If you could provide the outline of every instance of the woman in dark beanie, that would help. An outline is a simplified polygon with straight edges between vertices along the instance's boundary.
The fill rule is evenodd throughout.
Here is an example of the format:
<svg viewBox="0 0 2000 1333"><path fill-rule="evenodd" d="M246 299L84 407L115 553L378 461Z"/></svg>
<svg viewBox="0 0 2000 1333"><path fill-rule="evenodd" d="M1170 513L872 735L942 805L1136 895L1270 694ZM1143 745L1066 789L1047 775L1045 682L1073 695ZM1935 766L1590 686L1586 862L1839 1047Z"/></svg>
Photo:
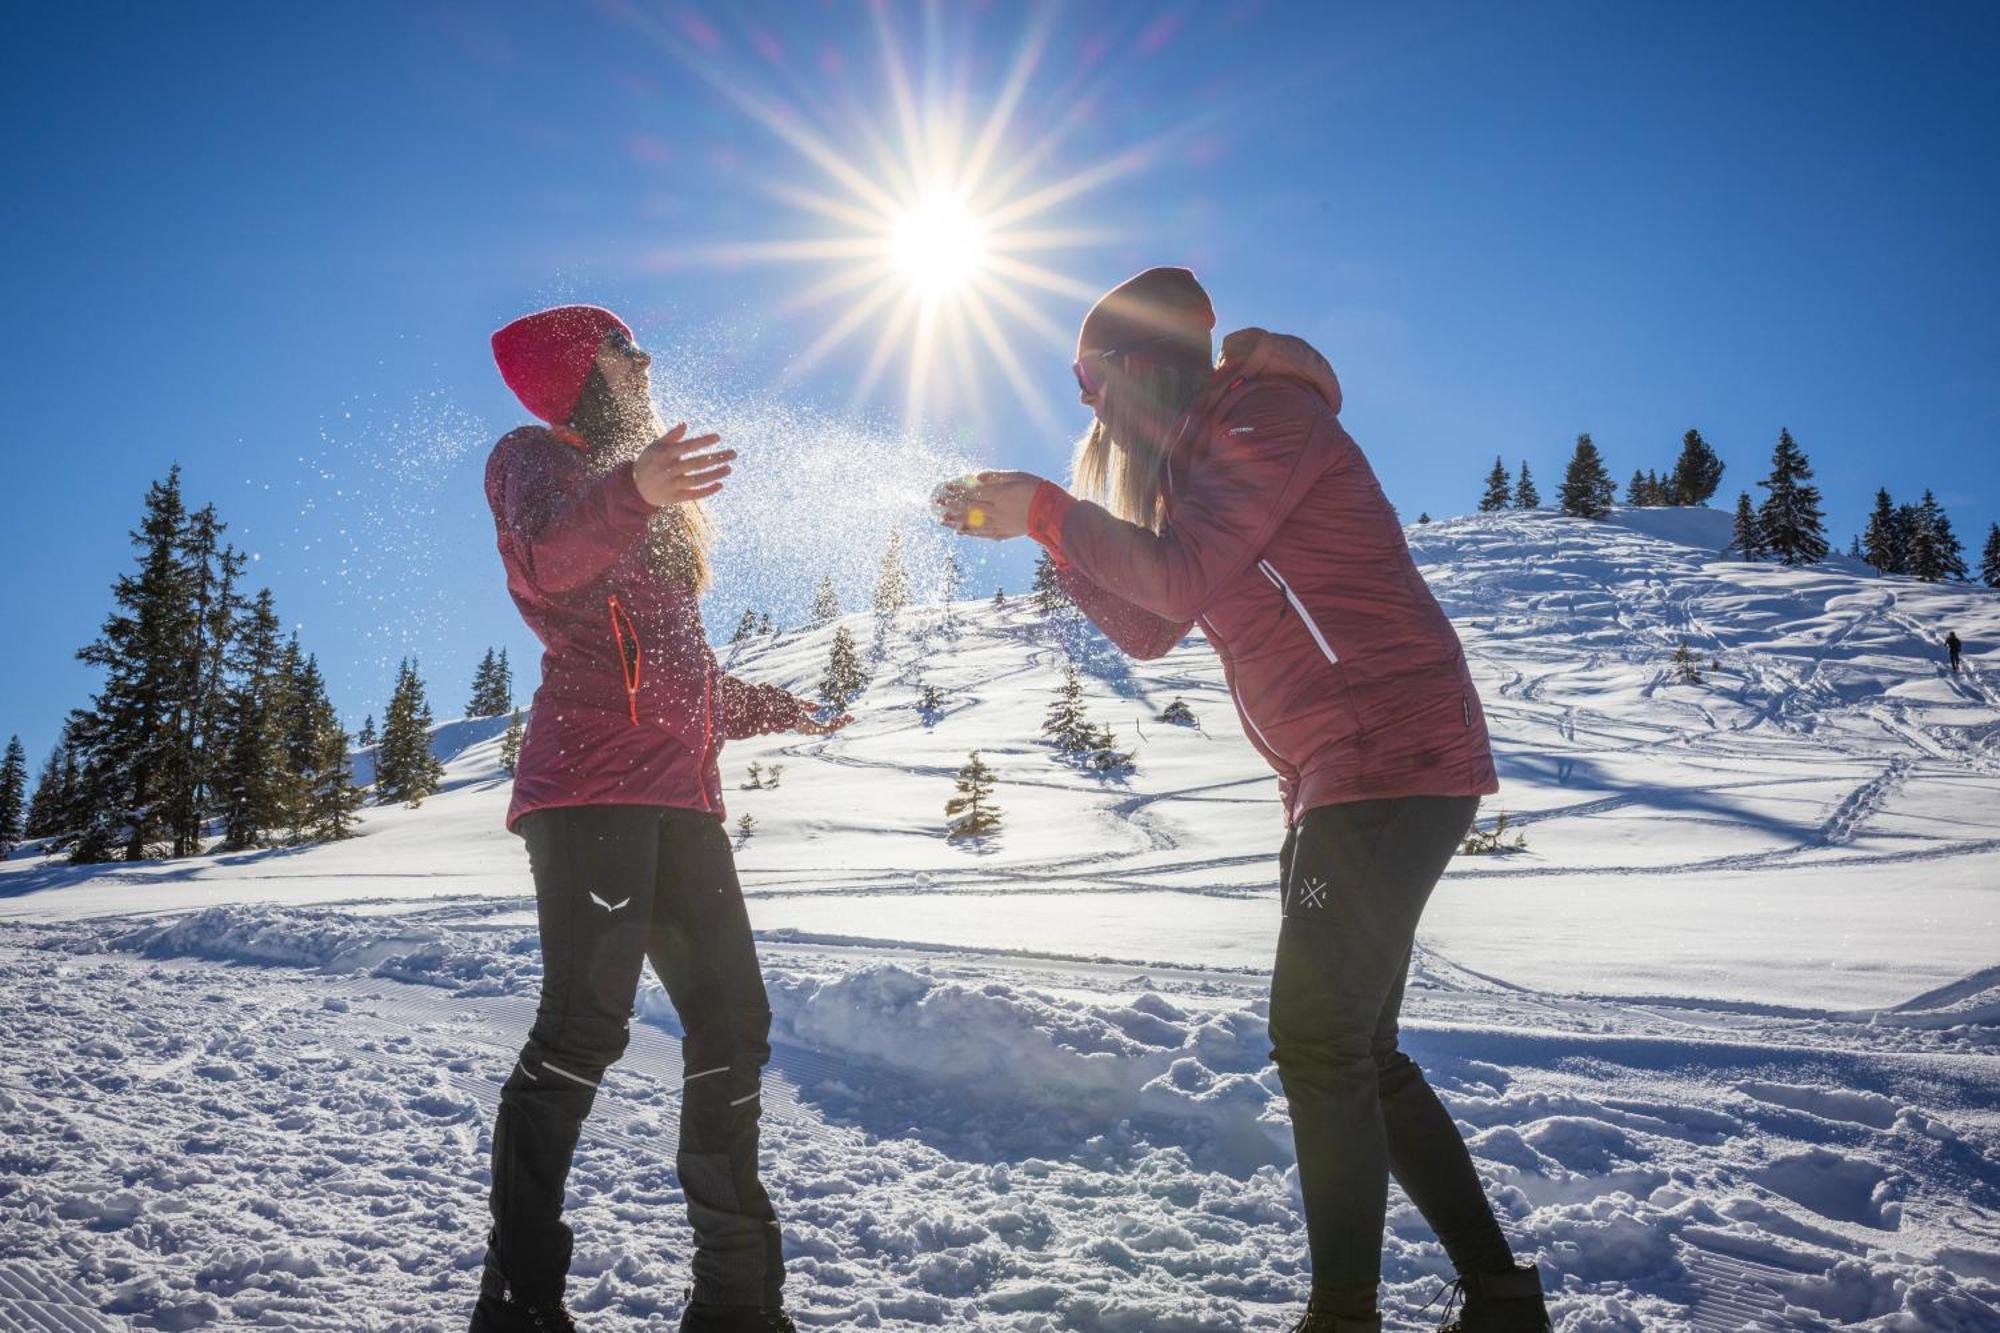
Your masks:
<svg viewBox="0 0 2000 1333"><path fill-rule="evenodd" d="M1453 1329L1527 1331L1549 1327L1536 1268L1517 1267L1453 1121L1398 1041L1397 1021L1419 916L1485 794L1498 790L1482 710L1454 630L1425 585L1365 457L1339 424L1340 388L1326 360L1301 340L1252 328L1227 335L1213 365L1211 301L1187 269L1152 268L1102 297L1084 320L1074 369L1083 401L1096 415L1073 464L1077 495L1028 473L990 472L947 492L942 520L960 531L998 539L1028 534L1048 549L1075 603L1126 652L1144 659L1164 655L1197 623L1221 659L1248 737L1278 773L1288 829L1280 857L1282 912L1270 1017L1273 1054L1290 1105L1313 1271L1313 1297L1296 1330L1311 1333L1374 1331L1388 1179L1392 1173L1441 1239L1458 1273L1466 1304Z"/></svg>
<svg viewBox="0 0 2000 1333"><path fill-rule="evenodd" d="M573 1240L560 1212L573 1151L605 1070L622 1054L642 964L650 959L684 1026L678 1175L694 1230L693 1295L680 1328L712 1333L793 1329L779 1296L784 1275L777 1218L758 1177L759 1082L768 1054L769 1007L725 828L717 754L724 739L792 729L821 733L845 722L815 723L811 704L773 686L748 685L720 671L708 647L697 600L707 584L709 528L700 502L720 489L733 455L679 426L664 432L650 402L649 360L618 316L593 306L565 306L517 319L492 336L498 369L525 406L547 424L512 431L492 451L484 481L512 597L545 649L530 725L518 762L507 824L527 841L545 967L538 1016L504 1088L493 1133L492 1228L473 1333L574 1329L561 1297Z"/></svg>

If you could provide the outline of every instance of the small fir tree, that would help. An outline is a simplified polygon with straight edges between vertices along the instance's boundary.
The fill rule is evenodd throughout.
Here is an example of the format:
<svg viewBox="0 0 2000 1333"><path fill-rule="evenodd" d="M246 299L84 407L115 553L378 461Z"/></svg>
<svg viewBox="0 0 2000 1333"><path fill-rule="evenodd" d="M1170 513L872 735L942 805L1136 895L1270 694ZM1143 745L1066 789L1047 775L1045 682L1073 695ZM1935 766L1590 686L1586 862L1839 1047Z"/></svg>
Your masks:
<svg viewBox="0 0 2000 1333"><path fill-rule="evenodd" d="M1862 536L1862 558L1880 574L1898 574L1904 572L1900 526L1894 504L1886 488L1878 488L1874 504Z"/></svg>
<svg viewBox="0 0 2000 1333"><path fill-rule="evenodd" d="M281 830L293 827L304 804L299 775L292 764L289 744L295 679L270 590L261 589L251 606L235 654L236 682L232 695L220 793L224 825L224 846L233 851L272 844Z"/></svg>
<svg viewBox="0 0 2000 1333"><path fill-rule="evenodd" d="M780 763L773 763L766 769L765 788L769 790L775 790L780 786L784 765Z"/></svg>
<svg viewBox="0 0 2000 1333"><path fill-rule="evenodd" d="M1703 507L1717 491L1724 473L1724 465L1697 430L1689 429L1684 435L1682 452L1677 460L1666 486L1667 498L1662 503Z"/></svg>
<svg viewBox="0 0 2000 1333"><path fill-rule="evenodd" d="M1679 644L1672 658L1673 665L1681 683L1698 685L1704 682L1698 657L1684 639Z"/></svg>
<svg viewBox="0 0 2000 1333"><path fill-rule="evenodd" d="M825 574L817 586L809 615L809 625L815 628L823 626L838 618L841 613L839 601L831 576Z"/></svg>
<svg viewBox="0 0 2000 1333"><path fill-rule="evenodd" d="M945 696L942 688L926 683L917 687L916 708L926 725L932 725L942 713L945 705Z"/></svg>
<svg viewBox="0 0 2000 1333"><path fill-rule="evenodd" d="M1530 510L1538 508L1541 502L1538 490L1533 482L1528 464L1524 459L1519 468L1513 499L1513 507L1522 510Z"/></svg>
<svg viewBox="0 0 2000 1333"><path fill-rule="evenodd" d="M1002 609L1006 604L1006 600L1004 589L997 587L991 604L994 609Z"/></svg>
<svg viewBox="0 0 2000 1333"><path fill-rule="evenodd" d="M26 813L26 835L30 838L50 840L55 846L63 846L76 826L75 813L79 775L79 755L70 724L66 723L61 736L50 752L40 773Z"/></svg>
<svg viewBox="0 0 2000 1333"><path fill-rule="evenodd" d="M373 717L371 713L364 718L364 722L356 737L356 744L358 748L365 750L373 748L378 742L378 735Z"/></svg>
<svg viewBox="0 0 2000 1333"><path fill-rule="evenodd" d="M749 640L757 631L757 618L755 613L746 607L729 639L730 645L739 645Z"/></svg>
<svg viewBox="0 0 2000 1333"><path fill-rule="evenodd" d="M1624 504L1631 507L1640 507L1650 503L1646 477L1643 471L1635 469L1627 487Z"/></svg>
<svg viewBox="0 0 2000 1333"><path fill-rule="evenodd" d="M909 579L904 561L900 528L891 528L874 595L874 609L877 617L892 618L908 605L910 597Z"/></svg>
<svg viewBox="0 0 2000 1333"><path fill-rule="evenodd" d="M1420 525L1429 525L1432 521L1431 516L1425 511L1421 511L1416 522Z"/></svg>
<svg viewBox="0 0 2000 1333"><path fill-rule="evenodd" d="M1767 553L1757 515L1747 492L1740 492L1733 523L1732 546L1743 560L1754 561L1761 559Z"/></svg>
<svg viewBox="0 0 2000 1333"><path fill-rule="evenodd" d="M1962 545L1952 529L1949 518L1927 488L1908 521L1907 573L1924 581L1933 582L1945 579L1965 579L1967 574Z"/></svg>
<svg viewBox="0 0 2000 1333"><path fill-rule="evenodd" d="M431 749L430 731L433 719L416 663L411 659L403 659L386 713L377 755L375 789L380 803L404 803L414 808L442 785L443 767Z"/></svg>
<svg viewBox="0 0 2000 1333"><path fill-rule="evenodd" d="M1566 515L1594 519L1608 517L1615 495L1615 486L1589 434L1579 435L1560 490L1560 509Z"/></svg>
<svg viewBox="0 0 2000 1333"><path fill-rule="evenodd" d="M314 759L309 806L309 836L319 841L334 841L352 836L356 813L363 802L364 794L354 783L348 735L340 725L330 704L323 704L315 729L317 749Z"/></svg>
<svg viewBox="0 0 2000 1333"><path fill-rule="evenodd" d="M1502 809L1497 815L1494 823L1489 829L1481 829L1475 825L1468 833L1460 849L1460 854L1473 855L1488 855L1505 854L1525 849L1527 845L1524 833L1516 832L1510 842L1507 837L1509 819Z"/></svg>
<svg viewBox="0 0 2000 1333"><path fill-rule="evenodd" d="M525 729L521 711L516 707L512 712L508 726L501 738L499 761L501 770L510 778L516 776L519 764L519 758L525 737Z"/></svg>
<svg viewBox="0 0 2000 1333"><path fill-rule="evenodd" d="M2000 521L1990 524L1989 533L1984 546L1981 567L1981 580L1988 588L2000 588Z"/></svg>
<svg viewBox="0 0 2000 1333"><path fill-rule="evenodd" d="M942 597L947 603L957 600L962 594L967 576L967 572L955 549L947 548L942 568Z"/></svg>
<svg viewBox="0 0 2000 1333"><path fill-rule="evenodd" d="M768 611L760 612L758 623L758 634L769 636L776 633L772 616Z"/></svg>
<svg viewBox="0 0 2000 1333"><path fill-rule="evenodd" d="M1092 749L1097 739L1097 731L1088 718L1080 674L1073 663L1065 661L1062 680L1057 688L1056 696L1047 711L1042 729L1043 736L1063 755L1073 755Z"/></svg>
<svg viewBox="0 0 2000 1333"><path fill-rule="evenodd" d="M751 761L746 768L746 777L743 784L743 789L760 789L764 786L761 762Z"/></svg>
<svg viewBox="0 0 2000 1333"><path fill-rule="evenodd" d="M748 842L755 832L757 825L755 817L747 812L743 812L736 822L739 845Z"/></svg>
<svg viewBox="0 0 2000 1333"><path fill-rule="evenodd" d="M1050 616L1072 605L1069 595L1062 587L1056 565L1050 553L1044 548L1038 552L1032 588L1032 594L1036 609L1041 615Z"/></svg>
<svg viewBox="0 0 2000 1333"><path fill-rule="evenodd" d="M1164 723L1185 726L1198 726L1198 720L1190 707L1183 698L1176 696L1158 716L1157 720Z"/></svg>
<svg viewBox="0 0 2000 1333"><path fill-rule="evenodd" d="M27 786L28 776L25 750L18 736L14 735L10 740L0 761L0 859L4 859L24 839L28 798Z"/></svg>
<svg viewBox="0 0 2000 1333"><path fill-rule="evenodd" d="M1484 491L1478 505L1479 512L1492 512L1507 509L1510 504L1512 491L1510 476L1501 458L1496 456L1493 466L1486 478Z"/></svg>
<svg viewBox="0 0 2000 1333"><path fill-rule="evenodd" d="M840 709L866 686L865 670L853 636L846 625L842 625L836 631L831 644L828 661L819 688L819 696L825 703Z"/></svg>
<svg viewBox="0 0 2000 1333"><path fill-rule="evenodd" d="M1766 549L1787 565L1809 564L1824 559L1828 551L1818 488L1809 483L1813 473L1805 454L1784 428L1774 449L1771 474L1758 484L1769 492L1758 510L1758 528Z"/></svg>
<svg viewBox="0 0 2000 1333"><path fill-rule="evenodd" d="M956 840L979 837L1001 828L1002 812L993 800L994 776L990 768L983 763L978 752L974 750L956 774L955 794L945 805L949 839Z"/></svg>

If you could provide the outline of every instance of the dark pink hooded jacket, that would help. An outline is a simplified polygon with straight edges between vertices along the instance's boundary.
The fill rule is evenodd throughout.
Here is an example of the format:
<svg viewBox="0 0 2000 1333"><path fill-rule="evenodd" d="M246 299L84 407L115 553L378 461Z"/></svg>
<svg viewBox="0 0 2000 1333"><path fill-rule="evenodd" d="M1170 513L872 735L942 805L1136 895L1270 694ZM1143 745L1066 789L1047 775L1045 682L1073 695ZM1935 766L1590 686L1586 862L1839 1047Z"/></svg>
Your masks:
<svg viewBox="0 0 2000 1333"><path fill-rule="evenodd" d="M485 486L511 593L522 615L544 646L542 677L517 769L507 823L510 829L531 810L558 806L632 804L696 808L724 815L718 757L722 740L791 729L810 713L812 705L775 686L748 684L720 671L706 640L697 597L654 570L643 546L654 508L638 492L629 461L594 476L584 447L542 426L513 431L497 444L487 462Z"/></svg>
<svg viewBox="0 0 2000 1333"><path fill-rule="evenodd" d="M1168 451L1165 473L1166 520L1158 535L1045 483L1031 507L1030 532L1058 559L1060 580L1082 611L1125 651L1141 659L1164 655L1198 622L1219 655L1246 732L1279 776L1288 823L1312 807L1379 797L1488 795L1498 788L1484 715L1456 633L1415 566L1398 522L1364 455L1338 422L1341 392L1329 363L1301 339L1248 329L1227 336L1214 382L1194 404Z"/></svg>

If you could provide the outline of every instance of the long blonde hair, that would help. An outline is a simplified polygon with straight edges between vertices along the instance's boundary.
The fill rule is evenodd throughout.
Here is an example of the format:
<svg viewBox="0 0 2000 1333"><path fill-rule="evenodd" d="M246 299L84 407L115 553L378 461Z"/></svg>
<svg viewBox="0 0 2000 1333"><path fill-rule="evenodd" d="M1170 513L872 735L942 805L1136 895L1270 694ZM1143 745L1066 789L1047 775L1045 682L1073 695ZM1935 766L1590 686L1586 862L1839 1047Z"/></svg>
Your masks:
<svg viewBox="0 0 2000 1333"><path fill-rule="evenodd" d="M592 471L596 476L635 456L666 430L648 398L642 410L617 398L600 372L594 367L568 423L588 444ZM714 523L704 504L697 501L666 506L652 517L646 539L647 554L656 573L699 598L713 581L709 553L715 538Z"/></svg>
<svg viewBox="0 0 2000 1333"><path fill-rule="evenodd" d="M1165 521L1164 488L1166 460L1182 419L1209 380L1211 371L1197 364L1135 361L1125 369L1107 365L1106 420L1094 420L1078 443L1072 462L1072 489L1082 497L1097 502L1117 516L1158 533Z"/></svg>

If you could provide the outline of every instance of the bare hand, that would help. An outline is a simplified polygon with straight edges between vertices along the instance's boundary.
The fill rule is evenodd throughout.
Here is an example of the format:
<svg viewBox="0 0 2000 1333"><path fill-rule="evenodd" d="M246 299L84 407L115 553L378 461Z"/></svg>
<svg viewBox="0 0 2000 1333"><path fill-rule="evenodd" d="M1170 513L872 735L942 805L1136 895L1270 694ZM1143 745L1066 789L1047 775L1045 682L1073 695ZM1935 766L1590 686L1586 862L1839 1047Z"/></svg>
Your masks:
<svg viewBox="0 0 2000 1333"><path fill-rule="evenodd" d="M800 721L794 729L803 734L819 736L831 734L846 726L853 720L851 715L843 713L829 719L822 720L809 715Z"/></svg>
<svg viewBox="0 0 2000 1333"><path fill-rule="evenodd" d="M701 451L718 442L720 437L712 433L685 439L687 427L684 421L644 448L633 464L633 478L643 500L657 507L700 500L718 492L731 469L727 464L736 456L734 450Z"/></svg>
<svg viewBox="0 0 2000 1333"><path fill-rule="evenodd" d="M1043 478L1020 471L981 471L970 483L948 483L939 497L940 523L961 534L1003 540L1027 534L1030 503Z"/></svg>

